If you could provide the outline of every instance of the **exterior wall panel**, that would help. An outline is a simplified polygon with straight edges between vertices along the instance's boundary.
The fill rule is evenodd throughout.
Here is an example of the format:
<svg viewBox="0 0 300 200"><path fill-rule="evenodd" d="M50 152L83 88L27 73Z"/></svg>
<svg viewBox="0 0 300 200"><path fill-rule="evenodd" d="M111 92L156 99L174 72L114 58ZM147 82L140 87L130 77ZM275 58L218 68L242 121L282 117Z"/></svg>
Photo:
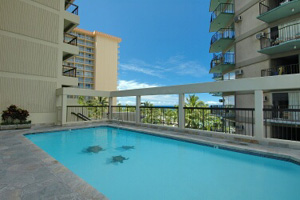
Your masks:
<svg viewBox="0 0 300 200"><path fill-rule="evenodd" d="M54 43L58 43L59 19L59 15L18 0L0 0L0 29L2 30L20 34L34 38Z"/></svg>
<svg viewBox="0 0 300 200"><path fill-rule="evenodd" d="M7 107L12 104L14 104L28 110L30 114L31 113L46 113L55 112L56 104L56 83L54 82L39 81L35 80L23 79L12 78L0 77L0 111L4 110Z"/></svg>
<svg viewBox="0 0 300 200"><path fill-rule="evenodd" d="M0 63L1 63L0 67L0 71L24 74L36 75L40 76L53 77L57 77L57 64L58 56L57 51L58 49L54 47L48 46L11 37L3 36L0 35Z"/></svg>
<svg viewBox="0 0 300 200"><path fill-rule="evenodd" d="M56 10L60 10L60 0L31 0L33 1L41 4L54 9Z"/></svg>

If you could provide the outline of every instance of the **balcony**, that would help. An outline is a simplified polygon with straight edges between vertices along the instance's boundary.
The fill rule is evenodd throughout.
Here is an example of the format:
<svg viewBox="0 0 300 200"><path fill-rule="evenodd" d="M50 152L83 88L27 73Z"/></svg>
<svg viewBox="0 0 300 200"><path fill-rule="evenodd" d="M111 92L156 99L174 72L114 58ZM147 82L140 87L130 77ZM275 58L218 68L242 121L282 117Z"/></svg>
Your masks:
<svg viewBox="0 0 300 200"><path fill-rule="evenodd" d="M292 65L287 65L279 66L267 69L265 69L261 71L261 75L262 77L269 76L285 75L292 74L299 74L299 64L290 64Z"/></svg>
<svg viewBox="0 0 300 200"><path fill-rule="evenodd" d="M78 15L78 11L79 9L78 5L72 3L72 1L65 1L65 10L73 14Z"/></svg>
<svg viewBox="0 0 300 200"><path fill-rule="evenodd" d="M63 76L72 77L76 77L76 67L71 66L63 65L62 72Z"/></svg>
<svg viewBox="0 0 300 200"><path fill-rule="evenodd" d="M214 54L213 58L211 62L211 66L210 73L222 73L222 74L232 70L235 68L235 53L231 52L227 52L229 53L221 54Z"/></svg>
<svg viewBox="0 0 300 200"><path fill-rule="evenodd" d="M217 81L219 81L223 80L223 76L222 73L213 73L213 79Z"/></svg>
<svg viewBox="0 0 300 200"><path fill-rule="evenodd" d="M224 28L222 29L221 29L212 36L210 50L209 52L212 53L222 52L229 48L234 42L235 38L235 34L234 29L230 28Z"/></svg>
<svg viewBox="0 0 300 200"><path fill-rule="evenodd" d="M260 14L257 18L267 23L271 23L280 19L281 19L300 13L300 0L265 0L259 3L259 10Z"/></svg>
<svg viewBox="0 0 300 200"><path fill-rule="evenodd" d="M71 2L73 2L74 1L66 0L65 3L64 21L64 31L67 32L71 31L76 27L79 25L80 19L78 15L78 13L79 7Z"/></svg>
<svg viewBox="0 0 300 200"><path fill-rule="evenodd" d="M233 20L234 14L234 4L226 3L220 3L217 8L212 12L211 17L210 32L215 32L222 28L227 27L228 24Z"/></svg>
<svg viewBox="0 0 300 200"><path fill-rule="evenodd" d="M279 29L277 28L278 27L270 29L273 30L260 39L261 45L261 50L258 52L269 55L287 52L289 52L300 48L300 23L296 23L298 24L289 25Z"/></svg>
<svg viewBox="0 0 300 200"><path fill-rule="evenodd" d="M210 5L209 12L213 12L219 5L221 3L228 3L228 0L211 0L210 3Z"/></svg>
<svg viewBox="0 0 300 200"><path fill-rule="evenodd" d="M66 60L75 55L78 55L79 53L79 48L77 46L77 37L73 35L68 33L64 33L64 38L63 43L64 41L63 50L63 60Z"/></svg>

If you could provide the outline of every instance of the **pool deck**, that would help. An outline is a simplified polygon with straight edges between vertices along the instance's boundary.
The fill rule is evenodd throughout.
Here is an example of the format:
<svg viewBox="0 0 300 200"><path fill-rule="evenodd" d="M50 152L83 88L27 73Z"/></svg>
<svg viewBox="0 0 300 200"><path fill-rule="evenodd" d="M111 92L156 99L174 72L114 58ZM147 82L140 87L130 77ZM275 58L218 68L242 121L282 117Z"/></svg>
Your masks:
<svg viewBox="0 0 300 200"><path fill-rule="evenodd" d="M11 200L26 199L30 200L41 199L97 199L103 200L107 198L102 194L72 172L26 138L25 139L24 134L32 133L47 132L62 130L110 125L117 127L140 131L144 133L181 140L214 147L269 157L290 161L300 165L300 150L271 146L264 146L256 144L232 141L227 139L199 136L201 135L183 133L165 130L160 130L156 128L148 128L137 126L121 124L112 124L103 122L101 123L95 123L69 126L33 127L32 129L8 131L0 131L0 194L1 200Z"/></svg>

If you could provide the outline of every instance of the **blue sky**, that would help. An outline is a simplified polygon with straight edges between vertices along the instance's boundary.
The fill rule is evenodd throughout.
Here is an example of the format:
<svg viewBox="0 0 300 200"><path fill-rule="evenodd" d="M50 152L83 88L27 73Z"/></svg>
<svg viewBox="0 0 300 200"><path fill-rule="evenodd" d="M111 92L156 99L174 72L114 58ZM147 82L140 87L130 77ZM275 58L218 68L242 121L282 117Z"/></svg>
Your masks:
<svg viewBox="0 0 300 200"><path fill-rule="evenodd" d="M76 3L79 7L79 14L81 19L79 27L91 31L95 30L123 38L120 44L119 85L119 89L128 89L148 87L175 85L213 81L209 72L211 57L209 53L208 54L211 35L208 31L210 19L209 6L209 0L112 0L77 0ZM149 96L149 100L157 104L172 104L177 101L175 96L161 96L159 101ZM210 95L201 95L200 99L206 102L211 101L218 101L218 98L211 97ZM130 103L129 98L124 98L119 101Z"/></svg>

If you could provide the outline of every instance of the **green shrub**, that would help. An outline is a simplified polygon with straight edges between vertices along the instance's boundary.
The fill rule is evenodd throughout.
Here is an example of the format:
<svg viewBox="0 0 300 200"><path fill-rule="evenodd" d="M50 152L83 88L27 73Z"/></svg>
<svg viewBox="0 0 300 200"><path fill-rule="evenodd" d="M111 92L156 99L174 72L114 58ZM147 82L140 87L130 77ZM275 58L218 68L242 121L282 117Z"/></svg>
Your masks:
<svg viewBox="0 0 300 200"><path fill-rule="evenodd" d="M26 110L22 110L24 109L19 108L15 105L12 105L7 108L7 110L2 111L2 121L4 121L0 124L4 125L19 124L30 124L31 122L32 121L27 121L28 115L29 117L29 112Z"/></svg>

